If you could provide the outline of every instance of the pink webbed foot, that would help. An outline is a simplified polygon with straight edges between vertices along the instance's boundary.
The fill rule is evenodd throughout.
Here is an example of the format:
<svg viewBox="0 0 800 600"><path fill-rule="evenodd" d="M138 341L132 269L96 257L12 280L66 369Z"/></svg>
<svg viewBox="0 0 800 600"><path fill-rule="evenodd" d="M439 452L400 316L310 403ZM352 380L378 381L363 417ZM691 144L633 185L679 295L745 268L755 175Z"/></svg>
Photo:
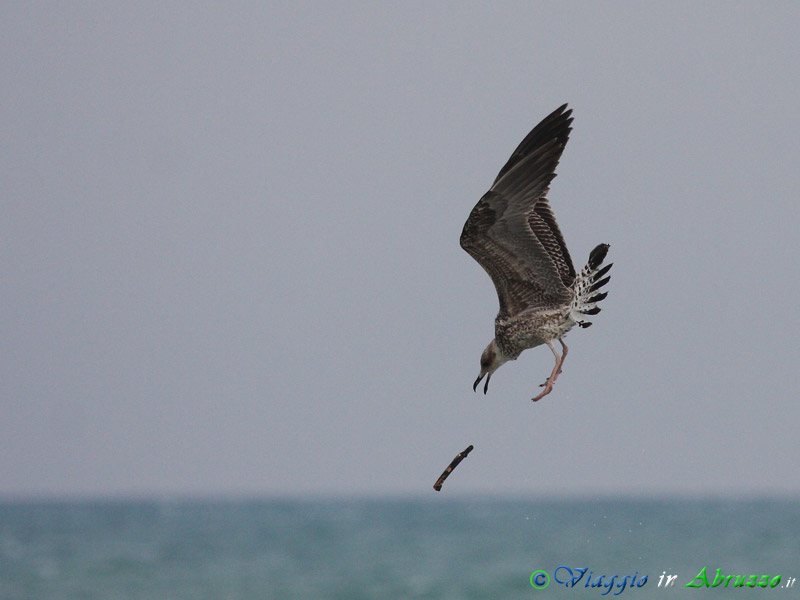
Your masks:
<svg viewBox="0 0 800 600"><path fill-rule="evenodd" d="M545 388L541 393L532 399L533 402L536 402L551 392L555 382L558 377L562 372L562 366L565 358L568 352L568 348L560 338L559 341L563 350L563 354L559 355L551 341L548 341L547 343L554 355L556 360L553 370L549 378L542 384L539 386Z"/></svg>

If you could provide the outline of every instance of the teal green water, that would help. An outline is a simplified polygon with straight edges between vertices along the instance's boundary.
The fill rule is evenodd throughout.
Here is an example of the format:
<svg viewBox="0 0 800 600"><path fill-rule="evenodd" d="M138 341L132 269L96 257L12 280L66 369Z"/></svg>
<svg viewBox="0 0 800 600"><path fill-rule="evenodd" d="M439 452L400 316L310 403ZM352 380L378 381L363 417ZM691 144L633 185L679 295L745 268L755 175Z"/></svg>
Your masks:
<svg viewBox="0 0 800 600"><path fill-rule="evenodd" d="M500 500L454 501L437 497L431 500L287 500L240 502L0 502L0 599L35 599L310 599L409 598L464 599L545 597L563 598L613 596L647 598L662 592L674 598L731 594L750 597L767 592L758 587L723 588L686 588L705 566L710 584L716 574L740 576L755 583L780 574L782 578L770 597L800 597L800 557L800 502L785 500L732 501L714 500ZM534 590L529 579L534 571L546 571L547 588ZM678 575L671 590L657 588L661 575ZM581 567L588 570L573 588L559 583L580 572Z"/></svg>

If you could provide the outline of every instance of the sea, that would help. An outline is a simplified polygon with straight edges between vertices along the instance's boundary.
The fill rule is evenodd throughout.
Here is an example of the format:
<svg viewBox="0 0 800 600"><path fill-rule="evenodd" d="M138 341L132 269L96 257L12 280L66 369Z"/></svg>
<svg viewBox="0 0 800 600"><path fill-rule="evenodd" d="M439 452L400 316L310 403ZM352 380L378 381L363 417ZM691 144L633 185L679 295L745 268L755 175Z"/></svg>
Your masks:
<svg viewBox="0 0 800 600"><path fill-rule="evenodd" d="M9 500L0 502L0 600L319 599L405 599L595 598L607 595L633 598L747 597L800 598L800 501L796 499L729 499L513 498L450 499L431 492L433 498L292 498L248 500Z"/></svg>

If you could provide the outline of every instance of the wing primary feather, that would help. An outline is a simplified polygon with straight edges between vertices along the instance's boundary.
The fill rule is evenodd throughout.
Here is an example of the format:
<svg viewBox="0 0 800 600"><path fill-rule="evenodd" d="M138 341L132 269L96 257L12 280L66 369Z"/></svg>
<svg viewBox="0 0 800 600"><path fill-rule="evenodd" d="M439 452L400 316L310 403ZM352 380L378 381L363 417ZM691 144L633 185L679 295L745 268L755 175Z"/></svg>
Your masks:
<svg viewBox="0 0 800 600"><path fill-rule="evenodd" d="M542 306L569 300L570 288L575 279L575 271L567 248L546 197L557 166L571 130L571 111L564 104L546 117L523 139L501 170L491 188L474 207L462 230L461 245L489 274L497 290L501 314L516 314L533 306Z"/></svg>
<svg viewBox="0 0 800 600"><path fill-rule="evenodd" d="M571 116L572 110L567 110L567 104L564 104L551 113L532 129L526 137L522 140L498 174L494 182L495 184L510 170L518 163L532 152L554 138L563 147L567 142L571 129L571 124L573 120Z"/></svg>

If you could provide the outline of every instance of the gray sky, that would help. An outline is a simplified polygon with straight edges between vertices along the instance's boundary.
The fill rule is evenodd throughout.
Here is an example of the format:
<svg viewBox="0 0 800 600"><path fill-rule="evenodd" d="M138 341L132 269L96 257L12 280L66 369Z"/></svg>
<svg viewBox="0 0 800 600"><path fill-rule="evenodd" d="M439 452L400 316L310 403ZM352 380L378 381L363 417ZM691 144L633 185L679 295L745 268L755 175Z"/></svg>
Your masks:
<svg viewBox="0 0 800 600"><path fill-rule="evenodd" d="M446 483L443 494L456 498L477 493L598 494L702 493L735 494L800 493L799 327L800 7L794 3L520 3L499 8L465 3L257 3L230 5L141 3L4 3L0 9L1 215L0 222L0 495L159 494L433 494L432 483L456 453L473 443L476 449ZM492 336L497 300L489 278L458 245L462 223L520 140L540 119L565 101L574 109L574 130L550 192L551 203L579 269L596 243L609 242L614 266L607 299L592 328L569 334L570 355L552 394L535 405L529 401L553 366L547 347L530 350L495 374L488 397L471 392L481 352Z"/></svg>

